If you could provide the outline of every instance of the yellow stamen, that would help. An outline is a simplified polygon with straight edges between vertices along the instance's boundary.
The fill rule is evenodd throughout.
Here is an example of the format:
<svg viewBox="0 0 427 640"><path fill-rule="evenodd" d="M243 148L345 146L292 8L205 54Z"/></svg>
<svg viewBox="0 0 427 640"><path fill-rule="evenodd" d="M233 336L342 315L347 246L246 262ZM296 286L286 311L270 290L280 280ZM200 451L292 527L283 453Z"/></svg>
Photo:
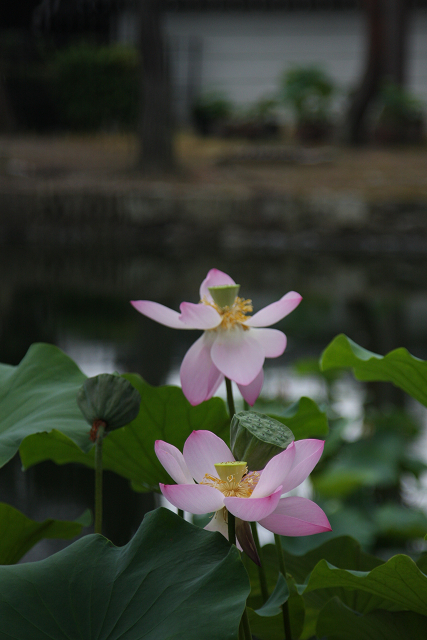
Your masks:
<svg viewBox="0 0 427 640"><path fill-rule="evenodd" d="M201 302L206 305L213 307L222 317L221 324L212 331L215 331L221 329L227 330L237 325L241 326L244 330L249 330L249 327L245 324L248 318L247 314L250 314L253 310L252 302L250 299L246 299L236 297L232 306L220 307L214 302L208 300L205 296Z"/></svg>
<svg viewBox="0 0 427 640"><path fill-rule="evenodd" d="M223 493L225 497L238 497L249 498L252 494L259 480L260 476L259 472L252 472L248 474L248 469L245 462L219 463L214 465L220 477L215 477L209 474L205 474L204 478L200 484L211 486L217 489ZM234 473L230 473L230 470L234 470Z"/></svg>

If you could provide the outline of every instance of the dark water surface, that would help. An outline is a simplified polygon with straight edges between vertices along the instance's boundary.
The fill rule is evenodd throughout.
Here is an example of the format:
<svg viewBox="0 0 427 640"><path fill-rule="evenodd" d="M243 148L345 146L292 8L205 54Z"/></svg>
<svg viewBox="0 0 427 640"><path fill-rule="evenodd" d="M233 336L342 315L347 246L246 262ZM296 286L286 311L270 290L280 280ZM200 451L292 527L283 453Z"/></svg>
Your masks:
<svg viewBox="0 0 427 640"><path fill-rule="evenodd" d="M373 255L311 253L247 252L212 255L207 245L189 253L161 253L152 252L120 254L101 246L95 251L76 250L62 245L58 250L19 246L2 250L0 257L1 287L0 291L1 319L0 362L17 365L33 342L42 341L56 344L72 357L87 375L117 370L138 372L151 384L164 384L171 371L177 369L186 350L196 339L198 332L168 329L141 316L129 304L129 299L153 299L177 310L182 300L197 302L199 286L209 269L215 267L225 271L241 284L241 296L252 299L255 311L276 300L291 289L303 294L303 303L289 316L276 326L288 335L288 348L281 358L268 361L269 370L274 377L274 369L306 356L317 357L336 334L343 332L364 347L382 353L403 345L418 357L427 357L427 293L425 280L427 257L385 253ZM20 509L28 516L38 520L50 517L71 519L79 516L84 509L93 505L93 472L73 465L61 467L46 462L22 474L18 458L2 469L0 475L0 499ZM117 544L125 544L137 528L145 511L153 507L153 496L132 493L126 481L106 473L105 534ZM27 555L27 559L36 559L62 547L64 542L47 541Z"/></svg>

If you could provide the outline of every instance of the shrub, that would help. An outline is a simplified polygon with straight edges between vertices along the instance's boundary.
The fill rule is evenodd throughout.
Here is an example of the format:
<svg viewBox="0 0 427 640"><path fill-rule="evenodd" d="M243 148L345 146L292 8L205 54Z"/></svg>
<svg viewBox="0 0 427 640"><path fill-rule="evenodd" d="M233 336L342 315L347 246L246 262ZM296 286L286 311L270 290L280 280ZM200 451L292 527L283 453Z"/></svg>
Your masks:
<svg viewBox="0 0 427 640"><path fill-rule="evenodd" d="M121 46L96 46L83 43L68 48L56 54L53 61L54 91L63 125L75 129L90 130L115 127L134 127L137 120L139 93L139 66L137 50Z"/></svg>
<svg viewBox="0 0 427 640"><path fill-rule="evenodd" d="M387 82L382 87L379 96L382 107L379 118L382 122L398 122L419 121L422 117L422 106L419 100L401 86L391 82Z"/></svg>
<svg viewBox="0 0 427 640"><path fill-rule="evenodd" d="M377 122L374 128L374 141L386 144L420 144L423 140L424 118L422 106L421 102L401 86L391 82L387 82L382 87L379 94L379 105L380 109Z"/></svg>
<svg viewBox="0 0 427 640"><path fill-rule="evenodd" d="M333 81L330 78L321 68L314 66L308 66L306 67L296 67L286 72L283 77L282 82L282 96L284 103L290 105L293 110L298 124L324 122L329 120L330 114L331 100L335 89Z"/></svg>
<svg viewBox="0 0 427 640"><path fill-rule="evenodd" d="M209 92L198 97L195 101L192 108L192 113L194 124L198 132L202 135L208 135L215 132L215 128L220 122L225 120L231 116L233 108L231 102L220 93L214 92Z"/></svg>

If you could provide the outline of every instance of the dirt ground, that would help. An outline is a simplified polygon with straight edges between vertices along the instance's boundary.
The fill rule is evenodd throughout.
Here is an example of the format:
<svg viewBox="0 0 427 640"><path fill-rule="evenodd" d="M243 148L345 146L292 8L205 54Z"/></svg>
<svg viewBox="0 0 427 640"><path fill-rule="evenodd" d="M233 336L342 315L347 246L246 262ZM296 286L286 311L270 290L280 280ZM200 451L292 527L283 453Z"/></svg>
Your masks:
<svg viewBox="0 0 427 640"><path fill-rule="evenodd" d="M44 185L53 188L62 184L111 188L131 186L135 188L150 183L207 187L230 190L254 190L276 192L298 197L322 193L351 193L370 201L386 201L390 200L411 201L427 200L427 147L397 148L369 148L353 149L334 147L302 150L291 144L276 145L254 144L238 140L202 139L188 133L179 133L176 138L176 152L180 169L176 176L145 177L136 170L137 142L135 136L122 134L106 134L91 136L66 135L56 136L19 136L11 138L0 138L0 189L39 189Z"/></svg>

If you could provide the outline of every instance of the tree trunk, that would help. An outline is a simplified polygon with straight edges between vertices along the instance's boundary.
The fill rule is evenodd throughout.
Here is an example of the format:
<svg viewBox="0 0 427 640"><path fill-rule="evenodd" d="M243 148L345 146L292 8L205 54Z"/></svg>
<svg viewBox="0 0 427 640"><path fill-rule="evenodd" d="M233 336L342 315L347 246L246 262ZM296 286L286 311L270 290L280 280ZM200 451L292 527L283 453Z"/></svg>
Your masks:
<svg viewBox="0 0 427 640"><path fill-rule="evenodd" d="M385 42L384 61L384 73L386 77L393 82L402 86L406 83L407 69L407 48L409 17L409 0L389 0L386 3L384 19Z"/></svg>
<svg viewBox="0 0 427 640"><path fill-rule="evenodd" d="M376 98L383 82L389 80L397 84L403 85L406 78L407 42L409 9L407 0L364 0L364 6L367 18L368 47L366 65L362 80L358 88L354 92L346 115L345 138L351 144L361 144L366 142L368 137L367 117L368 109Z"/></svg>
<svg viewBox="0 0 427 640"><path fill-rule="evenodd" d="M16 123L12 109L10 103L6 85L0 72L0 133L12 133L16 128ZM1 68L1 62L0 64L0 70Z"/></svg>
<svg viewBox="0 0 427 640"><path fill-rule="evenodd" d="M173 138L171 92L168 53L162 33L160 0L140 0L140 14L139 35L142 66L141 103L139 130L140 142L139 165L144 172L172 172L175 168L175 161L173 149Z"/></svg>

